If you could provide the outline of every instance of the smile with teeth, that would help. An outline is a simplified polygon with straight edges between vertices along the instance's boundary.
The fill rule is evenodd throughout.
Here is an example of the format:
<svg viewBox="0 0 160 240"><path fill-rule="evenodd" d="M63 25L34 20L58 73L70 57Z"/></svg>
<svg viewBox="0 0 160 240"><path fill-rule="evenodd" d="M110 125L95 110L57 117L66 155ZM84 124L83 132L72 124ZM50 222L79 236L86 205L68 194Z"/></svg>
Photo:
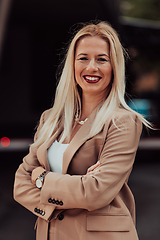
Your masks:
<svg viewBox="0 0 160 240"><path fill-rule="evenodd" d="M96 76L89 76L85 75L84 77L85 81L87 81L89 83L97 83L101 78L102 77Z"/></svg>

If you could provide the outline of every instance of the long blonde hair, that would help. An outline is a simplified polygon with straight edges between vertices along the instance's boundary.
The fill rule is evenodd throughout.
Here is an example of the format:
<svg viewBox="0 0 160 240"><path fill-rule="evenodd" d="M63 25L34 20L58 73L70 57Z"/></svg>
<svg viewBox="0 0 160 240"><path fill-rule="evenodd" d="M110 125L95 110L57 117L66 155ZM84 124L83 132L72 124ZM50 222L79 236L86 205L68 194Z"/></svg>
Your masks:
<svg viewBox="0 0 160 240"><path fill-rule="evenodd" d="M63 133L60 141L62 142L66 137L69 141L75 114L79 111L81 111L81 97L77 87L74 75L74 67L75 51L77 43L80 39L86 36L98 36L108 42L110 47L110 58L111 64L113 71L113 77L111 89L109 94L97 114L92 125L91 130L88 137L91 137L95 135L100 132L105 123L106 119L113 114L116 109L120 107L130 111L134 112L126 103L124 98L125 92L125 58L124 60L125 51L122 46L119 40L118 36L116 32L111 26L111 25L105 22L100 22L96 24L92 23L86 25L76 33L69 46L65 59L64 67L56 90L55 99L52 109L48 118L39 132L38 137L34 145L38 147L48 140L51 136L58 128L59 124L63 124ZM138 117L146 126L150 127L150 123L146 120L139 113L135 113Z"/></svg>

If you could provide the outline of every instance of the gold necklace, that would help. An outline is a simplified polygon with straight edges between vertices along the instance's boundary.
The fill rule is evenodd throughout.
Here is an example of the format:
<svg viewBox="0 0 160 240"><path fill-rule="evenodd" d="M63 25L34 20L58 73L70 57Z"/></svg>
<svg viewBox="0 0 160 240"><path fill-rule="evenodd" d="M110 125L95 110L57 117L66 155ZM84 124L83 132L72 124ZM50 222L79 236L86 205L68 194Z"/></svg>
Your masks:
<svg viewBox="0 0 160 240"><path fill-rule="evenodd" d="M77 116L80 114L76 113L75 117L75 121L79 124L82 125L89 119L87 118L83 121L81 121L83 120L79 121L79 117Z"/></svg>
<svg viewBox="0 0 160 240"><path fill-rule="evenodd" d="M80 122L78 118L75 118L75 120L78 124L82 125L89 119L87 118L83 121L81 120Z"/></svg>

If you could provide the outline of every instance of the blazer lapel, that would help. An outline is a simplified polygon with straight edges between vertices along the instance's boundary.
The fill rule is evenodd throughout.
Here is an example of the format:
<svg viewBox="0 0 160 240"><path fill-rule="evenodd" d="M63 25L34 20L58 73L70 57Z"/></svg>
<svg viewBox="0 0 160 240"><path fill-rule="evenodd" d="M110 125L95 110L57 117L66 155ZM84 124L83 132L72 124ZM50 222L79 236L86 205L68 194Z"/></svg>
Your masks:
<svg viewBox="0 0 160 240"><path fill-rule="evenodd" d="M92 124L97 112L99 109L101 105L101 104L96 107L90 115L88 119L82 126L75 135L68 146L63 155L63 159L62 174L66 174L69 164L77 150L81 147L83 143L87 141L87 140L86 136L89 134ZM37 151L37 156L39 160L39 161L45 168L45 169L49 171L50 169L50 168L47 157L47 150L56 139L62 131L63 129L62 125L46 143L39 147L39 148Z"/></svg>
<svg viewBox="0 0 160 240"><path fill-rule="evenodd" d="M71 160L76 152L80 147L87 139L86 136L89 134L92 124L93 121L97 112L98 108L96 108L91 114L88 119L82 126L75 135L68 146L63 155L63 161L62 174L66 174L67 172L68 167Z"/></svg>

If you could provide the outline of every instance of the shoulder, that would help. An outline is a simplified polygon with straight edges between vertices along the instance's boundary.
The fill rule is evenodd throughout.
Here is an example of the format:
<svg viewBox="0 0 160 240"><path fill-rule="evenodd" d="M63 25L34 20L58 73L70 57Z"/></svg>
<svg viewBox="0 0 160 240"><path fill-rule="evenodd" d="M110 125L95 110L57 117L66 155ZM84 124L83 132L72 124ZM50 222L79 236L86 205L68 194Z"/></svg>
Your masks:
<svg viewBox="0 0 160 240"><path fill-rule="evenodd" d="M118 108L113 114L110 119L109 123L109 127L116 128L120 130L125 129L127 130L129 128L135 129L136 128L140 133L142 130L142 123L140 119L139 119L137 114L135 113L137 112L127 110L123 108Z"/></svg>
<svg viewBox="0 0 160 240"><path fill-rule="evenodd" d="M136 120L137 116L136 112L133 112L123 108L119 108L113 113L112 120L114 117L115 121L119 121L125 119L123 120L130 119Z"/></svg>
<svg viewBox="0 0 160 240"><path fill-rule="evenodd" d="M46 110L41 114L40 121L40 122L44 123L48 118L50 115L52 108Z"/></svg>
<svg viewBox="0 0 160 240"><path fill-rule="evenodd" d="M41 129L43 126L45 122L48 118L51 112L51 109L47 109L49 110L46 110L41 114L40 119L35 129L36 129L36 132L34 137L34 141L38 140L37 139L38 134Z"/></svg>

